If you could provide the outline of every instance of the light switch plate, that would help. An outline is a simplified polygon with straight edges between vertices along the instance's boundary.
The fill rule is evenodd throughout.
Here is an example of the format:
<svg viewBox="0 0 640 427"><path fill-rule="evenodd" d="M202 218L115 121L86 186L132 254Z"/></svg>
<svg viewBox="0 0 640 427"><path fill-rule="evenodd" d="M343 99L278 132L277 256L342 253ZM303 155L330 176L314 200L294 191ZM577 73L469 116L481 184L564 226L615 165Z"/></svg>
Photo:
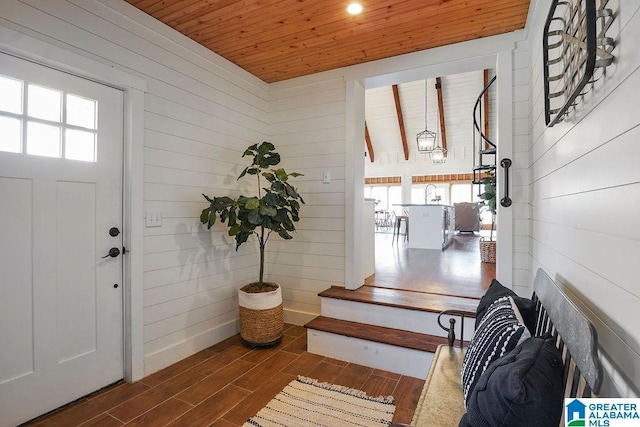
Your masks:
<svg viewBox="0 0 640 427"><path fill-rule="evenodd" d="M323 172L323 183L327 184L331 182L330 171L326 170L324 171Z"/></svg>
<svg viewBox="0 0 640 427"><path fill-rule="evenodd" d="M161 227L162 225L162 211L157 209L151 209L146 211L146 221L145 223L146 227Z"/></svg>

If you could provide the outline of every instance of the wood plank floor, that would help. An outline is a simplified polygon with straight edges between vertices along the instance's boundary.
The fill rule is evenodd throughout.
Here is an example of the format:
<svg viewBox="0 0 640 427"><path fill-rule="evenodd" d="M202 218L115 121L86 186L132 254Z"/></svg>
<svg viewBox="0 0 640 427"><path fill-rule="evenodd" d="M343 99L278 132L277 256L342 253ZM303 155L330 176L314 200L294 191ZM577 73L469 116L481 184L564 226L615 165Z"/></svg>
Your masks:
<svg viewBox="0 0 640 427"><path fill-rule="evenodd" d="M300 326L287 325L283 342L280 346L270 349L251 349L242 345L236 336L215 345L133 384L122 383L114 385L84 398L53 413L25 424L31 426L123 426L240 426L260 409L298 374L366 391L370 395L393 395L397 406L394 423L409 423L413 415L424 381L320 356L306 352L306 330ZM479 236L456 235L453 244L445 251L409 249L404 241L391 245L391 234L376 233L376 274L367 280L367 285L378 288L377 296L387 301L386 289L406 289L431 299L436 295L455 295L473 299L481 296L495 274L495 265L480 263L478 244Z"/></svg>
<svg viewBox="0 0 640 427"><path fill-rule="evenodd" d="M292 380L301 375L361 390L372 396L393 395L396 407L394 423L410 423L425 381L313 354L306 352L306 330L301 326L286 325L283 341L279 347L268 349L251 349L241 344L238 335L228 339L133 384L120 383L86 397L53 413L25 424L29 426L146 426L216 426L223 427L240 426L258 411Z"/></svg>
<svg viewBox="0 0 640 427"><path fill-rule="evenodd" d="M400 289L439 295L461 296L471 298L480 298L495 276L495 264L482 263L480 259L479 244L480 234L463 233L455 235L451 244L443 251L437 250L408 248L407 243L402 238L392 244L392 235L388 233L376 233L375 242L376 255L375 260L375 274L366 280L365 285L385 288ZM487 229L482 235L490 233Z"/></svg>

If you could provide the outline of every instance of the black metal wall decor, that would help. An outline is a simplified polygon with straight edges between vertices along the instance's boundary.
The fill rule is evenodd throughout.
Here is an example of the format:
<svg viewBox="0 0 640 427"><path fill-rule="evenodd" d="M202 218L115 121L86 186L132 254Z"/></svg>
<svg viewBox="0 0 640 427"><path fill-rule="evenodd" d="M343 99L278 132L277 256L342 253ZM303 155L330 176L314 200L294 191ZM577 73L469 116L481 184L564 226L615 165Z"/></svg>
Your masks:
<svg viewBox="0 0 640 427"><path fill-rule="evenodd" d="M613 38L607 37L606 33L615 17L611 9L607 9L608 0L599 0L596 6L596 0L553 0L545 25L543 41L545 105L545 118L547 126L552 126L563 120L570 111L577 105L592 86L604 73L604 69L613 62L614 58L611 53L615 45Z"/></svg>

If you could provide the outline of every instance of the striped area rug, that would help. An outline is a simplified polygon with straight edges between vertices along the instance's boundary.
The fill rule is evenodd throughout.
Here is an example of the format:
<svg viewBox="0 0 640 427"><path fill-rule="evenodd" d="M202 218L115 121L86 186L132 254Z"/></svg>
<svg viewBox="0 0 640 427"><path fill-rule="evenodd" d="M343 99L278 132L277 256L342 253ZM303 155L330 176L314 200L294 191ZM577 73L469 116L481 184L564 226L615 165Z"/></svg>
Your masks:
<svg viewBox="0 0 640 427"><path fill-rule="evenodd" d="M300 376L292 381L262 409L245 423L244 427L260 427L285 426L298 427L325 426L330 427L361 426L365 427L384 426L390 426L395 410L392 396L372 398L368 396L362 391L327 383L320 383L316 380Z"/></svg>

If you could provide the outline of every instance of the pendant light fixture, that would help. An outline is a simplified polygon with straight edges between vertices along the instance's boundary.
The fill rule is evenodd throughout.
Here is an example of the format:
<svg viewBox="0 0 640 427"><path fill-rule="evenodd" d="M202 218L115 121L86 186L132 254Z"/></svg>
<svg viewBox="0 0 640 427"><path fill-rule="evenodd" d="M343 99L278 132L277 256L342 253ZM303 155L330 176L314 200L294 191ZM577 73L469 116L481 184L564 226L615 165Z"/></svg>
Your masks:
<svg viewBox="0 0 640 427"><path fill-rule="evenodd" d="M428 130L427 121L428 102L427 93L427 80L425 80L425 130L417 134L416 139L418 151L424 153L431 153L435 149L436 145L437 134L435 132Z"/></svg>
<svg viewBox="0 0 640 427"><path fill-rule="evenodd" d="M438 145L429 153L431 161L432 164L436 165L440 165L445 163L447 159L446 155L447 149L442 148Z"/></svg>

